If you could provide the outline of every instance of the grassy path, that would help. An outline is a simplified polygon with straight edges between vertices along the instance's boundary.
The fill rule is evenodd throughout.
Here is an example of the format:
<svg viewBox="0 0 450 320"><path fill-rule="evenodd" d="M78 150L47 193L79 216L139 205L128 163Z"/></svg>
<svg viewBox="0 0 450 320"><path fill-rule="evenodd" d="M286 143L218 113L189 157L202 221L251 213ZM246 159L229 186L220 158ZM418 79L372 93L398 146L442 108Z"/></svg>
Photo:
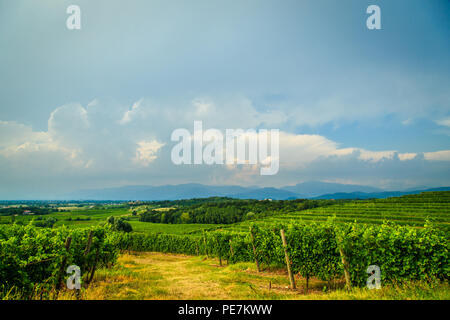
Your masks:
<svg viewBox="0 0 450 320"><path fill-rule="evenodd" d="M284 299L295 298L299 293L288 290L288 281L286 275L272 272L257 273L253 265L249 263L244 263L221 267L217 260L190 256L156 253L134 253L120 256L118 265L111 269L102 269L97 273L95 282L86 292L86 299Z"/></svg>
<svg viewBox="0 0 450 320"><path fill-rule="evenodd" d="M304 289L304 279L296 279L298 289L294 291L288 289L289 283L286 274L282 271L265 271L257 273L253 263L242 263L226 266L219 266L218 260L203 257L145 252L121 255L116 266L110 269L101 269L96 273L95 280L88 289L83 292L83 299L105 299L109 300L136 299L164 299L173 300L184 299L188 300L195 299L205 300L210 299L377 299L450 299L449 285L443 285L431 286L423 284L408 285L401 288L385 287L380 290L356 289L349 293L341 289L324 292L324 287L328 283L310 279L310 290L306 293ZM338 287L343 287L343 283L338 283Z"/></svg>

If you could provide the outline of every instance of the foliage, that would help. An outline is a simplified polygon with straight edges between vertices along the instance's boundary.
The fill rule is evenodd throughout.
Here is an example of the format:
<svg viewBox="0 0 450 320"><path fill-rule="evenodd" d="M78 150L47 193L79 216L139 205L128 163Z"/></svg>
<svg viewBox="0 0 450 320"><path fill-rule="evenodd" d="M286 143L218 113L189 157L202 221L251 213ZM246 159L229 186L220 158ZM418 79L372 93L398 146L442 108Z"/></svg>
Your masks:
<svg viewBox="0 0 450 320"><path fill-rule="evenodd" d="M124 218L120 217L121 218L116 218L112 216L111 216L107 219L107 223L111 225L112 229L116 231L130 232L132 231L132 227L130 223L126 221L125 220Z"/></svg>
<svg viewBox="0 0 450 320"><path fill-rule="evenodd" d="M33 220L32 224L37 227L39 227L52 228L57 221L57 219L53 217L49 217L45 219L43 219L40 217L39 217L34 220Z"/></svg>
<svg viewBox="0 0 450 320"><path fill-rule="evenodd" d="M448 238L446 232L428 226L422 229L385 224L369 226L358 224L334 224L330 222L312 224L296 223L260 226L253 226L254 241L256 249L256 257L260 263L282 267L285 263L284 251L280 234L281 229L285 230L287 241L287 249L291 264L291 270L307 279L315 277L325 281L343 277L343 267L338 247L342 248L349 265L349 271L353 285L364 286L368 276L366 272L368 266L374 264L381 268L382 281L389 282L408 280L436 279L448 281L450 274L449 261ZM225 230L216 230L200 235L138 234L120 234L118 241L120 248L126 250L168 252L190 254L208 254L232 263L242 261L254 261L255 257L252 249L250 233L241 233Z"/></svg>
<svg viewBox="0 0 450 320"><path fill-rule="evenodd" d="M329 200L305 200L305 199L269 201L270 200L248 200L229 199L215 202L208 201L204 202L183 204L176 206L177 201L172 201L172 207L166 211L162 211L154 209L149 209L145 212L140 214L139 220L144 222L161 223L170 223L174 224L181 223L222 224L230 224L246 220L264 217L277 214L285 214L289 212L294 212L331 204L336 202Z"/></svg>
<svg viewBox="0 0 450 320"><path fill-rule="evenodd" d="M360 286L365 285L367 278L366 270L369 265L378 265L381 270L381 280L391 282L401 280L431 280L435 278L441 280L448 280L450 276L449 249L448 235L444 231L427 226L420 229L395 225L391 223L386 223L380 226L365 226L355 223L342 226L338 229L338 240L349 263L351 279L354 284Z"/></svg>
<svg viewBox="0 0 450 320"><path fill-rule="evenodd" d="M118 252L116 245L112 241L110 228L104 227L70 230L66 228L51 229L47 228L37 228L31 225L24 226L14 225L0 225L0 282L5 290L12 288L20 288L24 293L31 292L38 286L49 289L53 288L58 285L60 280L68 278L64 268L73 264L79 266L83 275L87 276L94 266L100 267L110 265L116 261ZM88 253L86 249L90 232L93 235ZM66 241L70 237L70 247L66 251Z"/></svg>
<svg viewBox="0 0 450 320"><path fill-rule="evenodd" d="M448 281L450 274L449 260L448 223L450 192L428 192L424 194L385 199L337 202L332 200L320 201L299 200L279 201L238 200L226 198L198 199L148 203L139 203L139 210L126 204L106 204L101 207L78 208L71 212L52 212L43 217L36 215L13 215L1 217L0 222L13 223L13 225L0 224L0 282L6 289L16 287L30 293L36 286L53 287L61 276L68 277L62 269L63 262L79 265L86 274L95 265L108 266L116 260L118 250L149 251L195 255L206 254L230 263L259 261L262 266L285 267L285 257L279 230L284 229L287 240L287 249L293 272L305 278L317 277L325 281L343 277L343 269L339 247L347 260L351 280L354 286L364 287L367 279L366 269L370 265L379 265L382 281L394 283L409 281ZM56 226L70 220L77 228L92 218L88 225L103 223L107 219L107 226L70 230L66 227L56 228L35 228ZM165 224L141 223L131 215L135 210L141 221L157 221ZM84 255L91 230L93 234L91 251ZM64 250L67 237L73 239L69 251ZM22 213L28 205L24 203L15 209ZM125 220L130 218L134 228L145 233L132 232L131 224ZM43 209L54 210L49 204L43 204ZM225 224L200 224L220 221ZM250 226L253 231L253 242L250 234ZM237 224L229 224L234 221L243 221ZM256 256L253 251L252 242L255 246ZM36 202L27 207L38 206Z"/></svg>
<svg viewBox="0 0 450 320"><path fill-rule="evenodd" d="M18 207L12 207L0 208L0 216L22 215L25 214L42 215L46 215L57 211L57 210L45 207L31 206L22 206Z"/></svg>

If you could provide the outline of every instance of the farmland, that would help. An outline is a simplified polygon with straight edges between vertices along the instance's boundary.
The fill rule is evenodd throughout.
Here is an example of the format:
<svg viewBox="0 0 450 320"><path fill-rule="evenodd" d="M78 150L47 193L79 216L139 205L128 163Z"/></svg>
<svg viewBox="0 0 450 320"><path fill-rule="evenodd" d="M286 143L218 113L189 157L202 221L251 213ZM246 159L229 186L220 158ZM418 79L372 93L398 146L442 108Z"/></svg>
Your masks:
<svg viewBox="0 0 450 320"><path fill-rule="evenodd" d="M98 225L104 223L108 216L123 217L130 221L135 232L163 232L179 234L190 233L196 230L226 228L235 231L247 231L250 223L265 224L284 222L324 222L331 219L337 223L343 223L354 222L366 224L381 224L385 221L390 221L400 225L420 227L424 225L427 220L444 229L448 229L450 222L450 192L428 192L417 195L410 195L385 199L342 201L326 200L313 204L318 207L303 209L304 203L293 200L277 201L234 200L217 198L217 203L222 207L226 204L232 209L242 210L246 214L258 213L237 223L218 224L214 223L184 223L178 220L171 223L155 223L139 221L142 214L148 211L154 211L161 215L166 212L177 210L181 216L184 212L194 211L192 201L163 201L163 207L157 202L146 204L129 204L125 203L118 205L98 204L94 206L87 204L83 206L59 206L60 211L52 212L45 215L18 215L14 217L2 214L0 208L0 224L7 224L13 222L26 224L33 220L52 217L58 219L54 227L66 226L70 228L78 228ZM198 211L205 206L194 209ZM265 211L261 208L268 207ZM217 209L213 205L212 210Z"/></svg>
<svg viewBox="0 0 450 320"><path fill-rule="evenodd" d="M366 267L375 264L381 267L381 279L386 286L402 283L413 286L434 283L440 288L438 294L448 292L448 280L450 276L448 244L450 204L450 192L428 192L423 194L384 199L364 200L293 200L279 201L237 200L222 198L155 202L93 203L70 205L44 203L40 212L34 204L6 205L0 210L1 244L0 274L11 273L11 264L1 261L15 261L16 268L23 268L15 285L33 287L33 280L60 286L57 274L61 278L60 264L45 264L48 258L56 256L59 263L65 259L90 266L90 275L84 283L100 281L114 269L118 254L159 252L163 255L180 254L212 261L220 268L243 265L260 270L256 276L275 281L287 281L285 254L289 256L291 269L303 291L319 286L336 292L346 287L361 291L367 278ZM99 236L94 240L96 251L84 256L64 248L68 237L76 239L75 246L88 251L89 230ZM114 231L106 221L110 216L130 224L132 233ZM40 248L39 242L28 243L28 234L53 238L51 249ZM277 293L275 289L256 298L292 298L291 293ZM21 255L16 259L15 248L27 248L29 257ZM36 280L32 274L37 267L43 268L42 277ZM126 263L118 259L121 270L132 268L133 263ZM43 228L38 222L53 221L51 227ZM27 214L18 214L16 209L25 206ZM8 238L17 233L13 245ZM285 245L279 233L285 231ZM271 270L277 270L284 276L274 275ZM230 278L245 276L229 273ZM199 223L219 220L223 223ZM53 290L52 285L44 290Z"/></svg>
<svg viewBox="0 0 450 320"><path fill-rule="evenodd" d="M380 224L384 221L389 221L394 222L399 225L422 227L427 220L434 223L441 228L448 230L450 225L450 192L428 192L417 195L410 195L385 199L364 200L350 201L334 205L321 207L302 211L291 212L287 214L276 215L257 221L263 223L271 223L295 221L314 222L332 220L338 223L353 222L367 224ZM246 230L248 222L234 227L238 229Z"/></svg>
<svg viewBox="0 0 450 320"><path fill-rule="evenodd" d="M331 284L333 289L329 291L329 283L318 280L312 280L308 292L305 291L305 279L297 278L298 290L289 290L289 282L285 273L278 270L266 270L258 273L253 263L238 263L220 267L217 259L176 254L168 254L149 252L122 254L113 268L99 270L95 281L87 290L83 291L83 299L90 299L94 300L103 299L111 300L146 299L190 300L231 299L273 299L294 300L311 299L315 300L328 299L448 299L450 295L450 289L444 285L438 284L421 283L391 286L387 286L380 290L368 290L355 288L352 292L347 292L342 281ZM66 292L65 295L61 294L60 299L76 299L72 292Z"/></svg>

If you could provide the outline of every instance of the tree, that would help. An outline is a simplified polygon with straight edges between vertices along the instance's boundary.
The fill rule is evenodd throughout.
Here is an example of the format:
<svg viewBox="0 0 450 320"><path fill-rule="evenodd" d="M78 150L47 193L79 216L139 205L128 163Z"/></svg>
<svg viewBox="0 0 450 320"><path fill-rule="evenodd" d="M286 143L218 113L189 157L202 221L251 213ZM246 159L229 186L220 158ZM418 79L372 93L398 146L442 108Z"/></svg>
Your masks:
<svg viewBox="0 0 450 320"><path fill-rule="evenodd" d="M115 219L113 216L111 216L107 219L107 223L109 223L115 231L130 232L132 231L132 227L131 224L124 220L124 218Z"/></svg>
<svg viewBox="0 0 450 320"><path fill-rule="evenodd" d="M132 231L132 227L130 223L126 222L123 218L120 218L115 220L114 225L115 230L120 231L126 232L130 232Z"/></svg>
<svg viewBox="0 0 450 320"><path fill-rule="evenodd" d="M43 219L42 217L38 217L34 220L32 220L32 225L36 226L37 227L52 228L57 221L58 221L57 219L53 217L49 217L48 219Z"/></svg>
<svg viewBox="0 0 450 320"><path fill-rule="evenodd" d="M115 220L113 216L111 216L107 218L107 223L112 224L110 225L114 225L114 220Z"/></svg>
<svg viewBox="0 0 450 320"><path fill-rule="evenodd" d="M187 212L185 212L181 214L181 222L184 223L188 223L189 221L189 213Z"/></svg>

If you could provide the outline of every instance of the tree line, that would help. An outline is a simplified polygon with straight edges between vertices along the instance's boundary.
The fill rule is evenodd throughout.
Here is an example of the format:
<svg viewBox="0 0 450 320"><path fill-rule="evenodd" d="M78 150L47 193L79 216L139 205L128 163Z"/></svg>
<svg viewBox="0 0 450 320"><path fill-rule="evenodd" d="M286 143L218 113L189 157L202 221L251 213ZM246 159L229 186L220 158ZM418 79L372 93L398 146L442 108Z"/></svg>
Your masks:
<svg viewBox="0 0 450 320"><path fill-rule="evenodd" d="M265 217L270 215L287 213L309 209L337 203L333 200L308 200L304 199L288 200L249 200L225 199L226 200L213 202L205 201L198 203L175 202L171 205L178 203L179 207L170 208L166 210L161 210L149 209L145 212L140 214L139 220L143 222L164 223L173 224L188 223L211 224L228 224Z"/></svg>

